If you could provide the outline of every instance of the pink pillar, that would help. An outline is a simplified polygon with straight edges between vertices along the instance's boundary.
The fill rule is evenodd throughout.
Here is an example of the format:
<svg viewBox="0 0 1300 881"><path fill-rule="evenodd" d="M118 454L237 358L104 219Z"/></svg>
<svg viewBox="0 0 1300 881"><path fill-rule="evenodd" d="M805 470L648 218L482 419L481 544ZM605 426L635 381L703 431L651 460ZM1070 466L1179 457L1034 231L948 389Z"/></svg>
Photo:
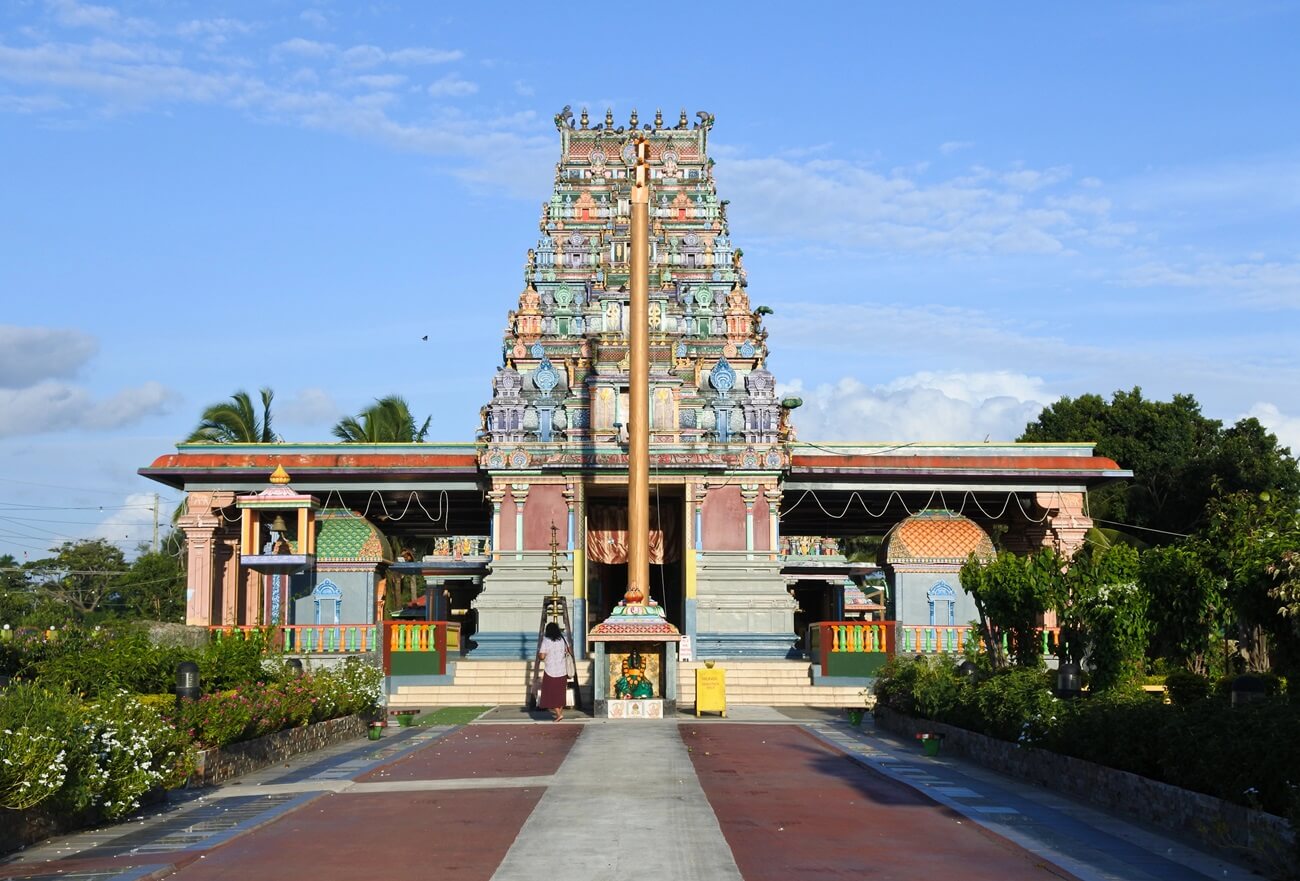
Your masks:
<svg viewBox="0 0 1300 881"><path fill-rule="evenodd" d="M212 622L213 540L214 526L188 526L182 523L185 530L188 554L187 579L186 620L187 625L209 626Z"/></svg>

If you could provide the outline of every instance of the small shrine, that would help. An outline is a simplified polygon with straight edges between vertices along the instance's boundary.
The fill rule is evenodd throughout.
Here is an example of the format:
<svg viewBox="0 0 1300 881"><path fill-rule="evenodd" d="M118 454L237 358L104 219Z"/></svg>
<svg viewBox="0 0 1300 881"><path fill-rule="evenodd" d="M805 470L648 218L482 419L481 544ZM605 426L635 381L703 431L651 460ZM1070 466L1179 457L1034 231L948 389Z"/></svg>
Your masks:
<svg viewBox="0 0 1300 881"><path fill-rule="evenodd" d="M236 506L241 513L240 563L260 574L283 575L306 571L315 563L316 539L315 515L321 505L312 495L295 492L289 485L290 475L278 464L269 479L271 486L259 493L237 497Z"/></svg>
<svg viewBox="0 0 1300 881"><path fill-rule="evenodd" d="M632 584L609 617L590 632L587 639L594 649L593 688L593 712L597 717L620 718L661 718L676 711L678 675L677 668L680 633L667 619L658 603L647 597L637 584Z"/></svg>

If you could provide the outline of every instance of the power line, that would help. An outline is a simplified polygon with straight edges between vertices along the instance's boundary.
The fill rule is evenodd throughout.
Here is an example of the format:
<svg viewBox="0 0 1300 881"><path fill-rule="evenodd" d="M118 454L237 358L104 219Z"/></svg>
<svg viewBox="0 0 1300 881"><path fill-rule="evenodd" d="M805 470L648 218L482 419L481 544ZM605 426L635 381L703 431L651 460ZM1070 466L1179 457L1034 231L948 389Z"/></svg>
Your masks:
<svg viewBox="0 0 1300 881"><path fill-rule="evenodd" d="M89 492L98 494L115 495L119 496L133 494L120 489L116 490L99 489L83 486L68 486L26 481L9 478L0 477L0 481L35 487L67 490L77 492Z"/></svg>

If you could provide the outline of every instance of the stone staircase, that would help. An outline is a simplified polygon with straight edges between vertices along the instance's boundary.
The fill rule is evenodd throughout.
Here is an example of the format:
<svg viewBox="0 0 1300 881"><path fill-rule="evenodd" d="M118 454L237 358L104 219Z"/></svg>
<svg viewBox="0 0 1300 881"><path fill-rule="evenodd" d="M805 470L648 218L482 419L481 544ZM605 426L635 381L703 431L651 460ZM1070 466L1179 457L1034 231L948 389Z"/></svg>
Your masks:
<svg viewBox="0 0 1300 881"><path fill-rule="evenodd" d="M847 707L865 705L860 686L813 687L809 662L784 660L736 660L717 661L717 666L726 671L728 704L745 705ZM524 705L526 698L531 664L522 660L485 660L461 659L456 663L453 684L433 686L402 686L389 699L389 708L448 706ZM702 662L686 662L679 666L679 707L693 707L695 699L694 670L703 666ZM578 663L579 682L583 689L583 703L590 707L592 662L586 661Z"/></svg>

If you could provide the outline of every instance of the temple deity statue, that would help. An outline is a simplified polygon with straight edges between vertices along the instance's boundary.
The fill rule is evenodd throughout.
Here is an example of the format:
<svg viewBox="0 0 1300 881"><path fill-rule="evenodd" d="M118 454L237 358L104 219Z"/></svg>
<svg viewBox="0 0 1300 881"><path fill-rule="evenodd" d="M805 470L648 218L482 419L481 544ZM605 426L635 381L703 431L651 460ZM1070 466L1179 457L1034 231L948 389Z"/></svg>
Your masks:
<svg viewBox="0 0 1300 881"><path fill-rule="evenodd" d="M653 699L653 686L645 677L645 666L641 653L634 649L622 663L622 675L615 683L615 694L618 699Z"/></svg>

